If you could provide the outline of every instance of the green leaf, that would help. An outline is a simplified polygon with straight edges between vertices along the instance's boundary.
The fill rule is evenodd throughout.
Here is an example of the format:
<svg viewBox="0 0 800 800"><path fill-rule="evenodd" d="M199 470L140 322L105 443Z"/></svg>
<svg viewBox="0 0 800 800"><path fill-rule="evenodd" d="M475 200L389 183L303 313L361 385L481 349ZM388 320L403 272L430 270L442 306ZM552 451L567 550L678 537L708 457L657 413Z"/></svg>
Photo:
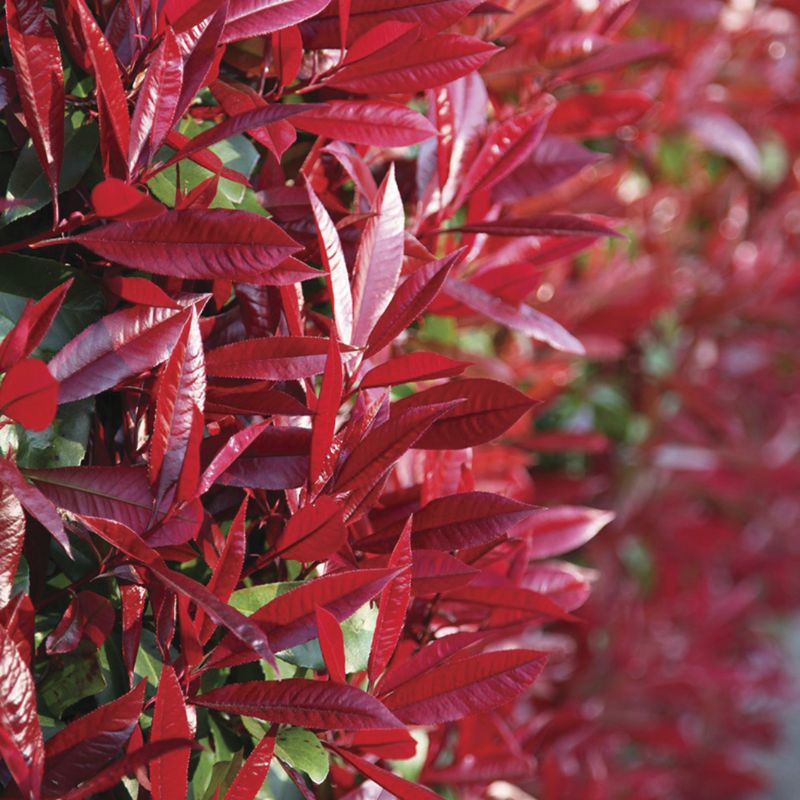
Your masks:
<svg viewBox="0 0 800 800"><path fill-rule="evenodd" d="M33 213L46 206L50 201L50 190L32 143L28 141L22 150L9 178L6 194L6 199L22 199L26 201L25 205L17 206L5 210L0 218L0 227ZM85 115L81 112L74 112L65 119L64 159L59 182L59 192L63 193L76 187L91 164L99 142L97 126L93 121L84 125Z"/></svg>
<svg viewBox="0 0 800 800"><path fill-rule="evenodd" d="M316 735L305 729L293 727L282 727L278 733L275 748L276 755L291 766L307 774L314 783L321 784L327 776L329 771L329 756Z"/></svg>
<svg viewBox="0 0 800 800"><path fill-rule="evenodd" d="M27 469L40 469L58 467L80 466L87 448L94 402L93 397L60 406L56 420L47 428L41 432L29 431L19 425L15 425L17 437L16 458L18 466Z"/></svg>
<svg viewBox="0 0 800 800"><path fill-rule="evenodd" d="M73 653L61 655L51 655L48 662L48 672L39 685L39 696L45 707L56 718L62 717L65 711L81 699L95 695L102 691L106 685L102 672L98 651L89 645L85 648L81 647Z"/></svg>

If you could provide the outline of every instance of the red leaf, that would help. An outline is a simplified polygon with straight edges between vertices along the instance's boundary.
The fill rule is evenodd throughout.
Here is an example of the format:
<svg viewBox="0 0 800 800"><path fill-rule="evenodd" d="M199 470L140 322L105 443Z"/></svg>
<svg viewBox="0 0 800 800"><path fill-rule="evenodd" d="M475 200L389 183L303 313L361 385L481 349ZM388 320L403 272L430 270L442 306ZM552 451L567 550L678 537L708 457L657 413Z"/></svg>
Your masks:
<svg viewBox="0 0 800 800"><path fill-rule="evenodd" d="M150 739L151 743L174 739L190 739L191 736L183 693L172 665L165 664L162 668L157 691ZM173 750L153 760L150 764L151 793L153 800L168 800L185 797L187 792L187 782L190 748L186 747Z"/></svg>
<svg viewBox="0 0 800 800"><path fill-rule="evenodd" d="M601 236L620 237L617 232L606 226L584 217L566 214L539 214L520 219L510 219L469 223L447 229L448 233L458 232L467 233L483 233L493 236L505 237L528 236Z"/></svg>
<svg viewBox="0 0 800 800"><path fill-rule="evenodd" d="M122 614L121 627L121 646L123 661L128 674L129 683L133 683L134 668L141 638L144 610L147 597L146 591L142 586L121 584L119 588L121 597Z"/></svg>
<svg viewBox="0 0 800 800"><path fill-rule="evenodd" d="M215 455L201 476L197 491L198 496L203 494L214 485L220 477L241 455L257 438L260 434L266 430L271 421L267 420L248 427L228 437L224 445Z"/></svg>
<svg viewBox="0 0 800 800"><path fill-rule="evenodd" d="M331 680L342 684L346 683L344 639L340 625L336 618L324 607L316 607L316 622L321 651Z"/></svg>
<svg viewBox="0 0 800 800"><path fill-rule="evenodd" d="M356 755L334 745L329 745L338 755L353 766L366 777L382 787L399 800L438 800L441 796L427 788L407 780Z"/></svg>
<svg viewBox="0 0 800 800"><path fill-rule="evenodd" d="M25 519L22 507L18 500L13 494L10 486L4 483L0 487L0 608L6 607L11 598L12 588L24 542L25 530Z"/></svg>
<svg viewBox="0 0 800 800"><path fill-rule="evenodd" d="M129 267L181 278L238 280L262 285L271 283L271 271L301 247L272 222L257 214L238 210L189 208L169 211L154 219L137 222L114 222L71 238L102 257Z"/></svg>
<svg viewBox="0 0 800 800"><path fill-rule="evenodd" d="M16 646L4 627L0 625L0 755L4 759L7 768L25 798L36 800L40 797L44 763L44 744L37 714L35 685L30 671L21 658ZM375 700L388 718L394 718Z"/></svg>
<svg viewBox="0 0 800 800"><path fill-rule="evenodd" d="M463 379L431 388L393 403L391 409L393 419L414 409L421 409L435 404L462 401L438 420L414 443L415 447L425 449L451 449L455 443L461 449L490 441L504 432L532 407L534 402L517 390L505 384L489 379Z"/></svg>
<svg viewBox="0 0 800 800"><path fill-rule="evenodd" d="M427 264L412 273L398 288L380 317L375 324L369 336L365 357L370 357L390 343L395 337L417 319L438 294L445 279L452 268L461 262L466 254L466 249L460 249L442 259Z"/></svg>
<svg viewBox="0 0 800 800"><path fill-rule="evenodd" d="M8 40L15 69L16 84L25 122L40 163L50 186L54 210L54 219L58 217L58 187L63 157L64 137L64 77L59 45L48 20L43 5L37 0L6 0L6 24Z"/></svg>
<svg viewBox="0 0 800 800"><path fill-rule="evenodd" d="M486 609L499 609L515 612L521 612L527 615L543 615L557 619L575 621L575 619L548 597L538 592L513 586L507 586L481 585L477 581L466 587L447 593L447 601L481 606Z"/></svg>
<svg viewBox="0 0 800 800"><path fill-rule="evenodd" d="M139 221L153 218L165 212L165 207L149 195L136 189L123 181L115 178L107 178L93 188L91 195L92 204L98 216L108 219L117 219L129 221Z"/></svg>
<svg viewBox="0 0 800 800"><path fill-rule="evenodd" d="M166 308L180 310L181 306L161 289L158 285L145 278L139 277L130 277L115 276L104 278L103 283L109 290L125 301L136 304L158 308Z"/></svg>
<svg viewBox="0 0 800 800"><path fill-rule="evenodd" d="M122 381L159 364L168 358L191 312L185 309L178 310L161 308L134 307L120 310L106 316L84 330L61 349L49 363L49 370L60 385L59 400L64 403L96 395Z"/></svg>
<svg viewBox="0 0 800 800"><path fill-rule="evenodd" d="M0 386L0 413L13 419L24 427L36 431L41 431L47 428L55 417L58 403L59 385L44 362L37 359L26 359L15 364L7 371Z"/></svg>
<svg viewBox="0 0 800 800"><path fill-rule="evenodd" d="M413 515L412 542L414 548L456 550L481 545L499 539L508 528L530 517L537 512L536 508L512 499L486 492L474 491L436 498Z"/></svg>
<svg viewBox="0 0 800 800"><path fill-rule="evenodd" d="M430 669L422 675L405 683L384 698L385 704L407 724L438 724L459 719L469 714L486 711L512 700L527 688L541 674L547 655L527 650L509 650L471 656Z"/></svg>
<svg viewBox="0 0 800 800"><path fill-rule="evenodd" d="M326 575L304 583L286 593L279 595L249 618L274 639L273 646L277 652L305 643L316 637L316 609L323 606L340 622L346 619L378 593L397 572L393 569L362 569ZM241 647L228 636L213 653L209 665L215 668L232 663L243 663L248 659L240 657Z"/></svg>
<svg viewBox="0 0 800 800"><path fill-rule="evenodd" d="M389 304L396 289L403 261L405 216L402 201L395 178L393 164L380 186L372 207L373 215L368 220L360 241L353 273L353 303L354 315L353 344L361 346L365 344L377 321Z"/></svg>
<svg viewBox="0 0 800 800"><path fill-rule="evenodd" d="M389 386L412 382L429 380L459 375L469 366L471 362L457 361L435 353L423 352L414 352L397 357L375 367L368 371L359 384L360 389Z"/></svg>
<svg viewBox="0 0 800 800"><path fill-rule="evenodd" d="M287 559L308 562L325 560L339 550L346 540L347 532L342 517L341 504L331 497L323 495L314 502L304 506L292 515L275 545L275 554Z"/></svg>
<svg viewBox="0 0 800 800"><path fill-rule="evenodd" d="M304 112L291 118L291 122L295 127L322 136L354 143L382 147L400 147L419 143L436 135L436 130L430 122L418 112L399 104L378 100L359 101L329 101L324 107Z"/></svg>
<svg viewBox="0 0 800 800"><path fill-rule="evenodd" d="M594 537L599 531L614 519L614 513L585 507L561 506L538 511L514 531L514 537L527 540L528 546L528 555L532 558L546 558L565 553L578 548Z"/></svg>
<svg viewBox="0 0 800 800"><path fill-rule="evenodd" d="M411 583L412 577L410 568L412 560L411 545L411 525L407 522L389 559L389 567L403 568L401 572L387 584L381 593L375 631L372 641L368 666L368 673L371 683L375 682L385 669L394 653L404 627L406 614L411 598Z"/></svg>
<svg viewBox="0 0 800 800"><path fill-rule="evenodd" d="M446 553L436 550L415 549L413 553L412 578L412 593L417 596L452 591L469 583L478 572L475 568L469 566L458 559Z"/></svg>
<svg viewBox="0 0 800 800"><path fill-rule="evenodd" d="M272 33L272 39L274 67L280 86L287 86L293 83L297 76L303 60L303 42L298 27L291 26Z"/></svg>
<svg viewBox="0 0 800 800"><path fill-rule="evenodd" d="M330 469L326 470L326 466L333 458L331 451L335 433L337 418L341 403L344 377L341 356L335 333L331 331L328 353L315 416L312 422L312 433L309 464L309 479L313 488L319 478L323 483L329 476Z"/></svg>
<svg viewBox="0 0 800 800"><path fill-rule="evenodd" d="M266 34L292 26L315 15L328 5L331 0L229 0L228 11L222 41L228 43Z"/></svg>
<svg viewBox="0 0 800 800"><path fill-rule="evenodd" d="M316 225L321 255L325 269L335 325L339 340L346 343L351 343L353 334L353 301L350 285L350 279L339 235L326 209L314 192L310 184L306 185L307 190Z"/></svg>
<svg viewBox="0 0 800 800"><path fill-rule="evenodd" d="M192 307L192 315L187 321L158 379L155 389L155 415L150 443L149 480L156 489L159 500L178 481L191 439L194 416L199 415L201 419L204 410L206 381L203 346L196 310Z"/></svg>
<svg viewBox="0 0 800 800"><path fill-rule="evenodd" d="M127 178L127 160L130 136L130 123L127 101L116 57L108 41L83 0L68 0L70 9L78 21L84 51L88 57L95 78L100 130L100 146L105 174L109 177Z"/></svg>
<svg viewBox="0 0 800 800"><path fill-rule="evenodd" d="M116 616L109 600L93 592L83 590L75 596L66 610L61 620L44 642L47 653L64 653L73 652L84 638L89 640L99 649L103 645L115 623Z"/></svg>
<svg viewBox="0 0 800 800"><path fill-rule="evenodd" d="M324 372L329 341L321 337L291 337L275 336L267 338L253 338L223 346L210 351L206 358L206 368L209 375L224 377L283 381L309 377Z"/></svg>
<svg viewBox="0 0 800 800"><path fill-rule="evenodd" d="M142 680L132 691L70 722L47 741L45 749L46 755L46 768L43 787L45 795L61 794L73 788L102 769L126 744L130 738L142 712L146 682Z"/></svg>
<svg viewBox="0 0 800 800"><path fill-rule="evenodd" d="M178 42L172 29L166 27L163 40L150 61L140 88L131 124L130 146L127 155L129 171L133 174L149 163L162 145L174 123L183 81L183 63Z"/></svg>
<svg viewBox="0 0 800 800"><path fill-rule="evenodd" d="M241 714L281 724L288 724L311 729L342 730L380 729L401 727L401 723L377 700L359 689L350 686L304 679L289 679L278 681L255 681L227 685L195 697L194 701L197 705L228 713Z"/></svg>
<svg viewBox="0 0 800 800"><path fill-rule="evenodd" d="M455 34L444 34L412 44L391 47L358 62L344 66L325 82L327 86L360 94L373 94L412 93L425 89L441 86L476 70L498 52L500 48L476 38Z"/></svg>
<svg viewBox="0 0 800 800"><path fill-rule="evenodd" d="M584 138L612 134L622 127L636 123L654 104L653 98L643 92L637 91L602 91L600 92L582 92L559 100L550 121L550 130L555 133L574 134Z"/></svg>
<svg viewBox="0 0 800 800"><path fill-rule="evenodd" d="M255 747L239 770L225 795L223 800L255 800L256 796L261 788L267 775L274 751L275 743L275 735L265 735Z"/></svg>

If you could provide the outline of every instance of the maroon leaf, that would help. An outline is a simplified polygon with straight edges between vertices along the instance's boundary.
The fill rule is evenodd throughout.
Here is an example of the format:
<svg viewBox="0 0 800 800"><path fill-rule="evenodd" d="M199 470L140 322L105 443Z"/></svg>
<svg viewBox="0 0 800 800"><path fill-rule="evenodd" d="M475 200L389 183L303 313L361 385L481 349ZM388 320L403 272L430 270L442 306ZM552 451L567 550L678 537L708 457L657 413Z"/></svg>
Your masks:
<svg viewBox="0 0 800 800"><path fill-rule="evenodd" d="M43 5L37 0L6 0L6 25L9 45L14 65L16 84L25 122L38 158L51 189L55 219L58 217L58 187L63 157L64 137L64 77L59 45L48 20Z"/></svg>
<svg viewBox="0 0 800 800"><path fill-rule="evenodd" d="M225 443L215 455L201 476L197 491L198 496L203 494L214 485L220 477L241 455L267 428L270 423L268 420L250 426L230 436Z"/></svg>
<svg viewBox="0 0 800 800"><path fill-rule="evenodd" d="M309 478L313 487L318 479L324 484L330 476L333 458L332 447L336 430L337 417L341 405L344 374L340 350L335 334L332 330L329 342L329 348L315 416L312 423L312 433L309 464Z"/></svg>
<svg viewBox="0 0 800 800"><path fill-rule="evenodd" d="M313 16L327 6L330 0L230 0L222 41L228 43L266 34L283 29L296 24Z"/></svg>
<svg viewBox="0 0 800 800"><path fill-rule="evenodd" d="M321 651L331 680L342 684L346 682L344 637L338 621L325 607L316 607L316 622Z"/></svg>
<svg viewBox="0 0 800 800"><path fill-rule="evenodd" d="M164 664L160 675L156 697L150 739L151 743L160 741L191 738L184 697L174 670L170 664ZM153 800L167 800L186 797L190 747L174 749L155 759L150 764L151 793Z"/></svg>
<svg viewBox="0 0 800 800"><path fill-rule="evenodd" d="M479 571L458 559L446 553L436 550L415 549L413 553L412 578L412 594L417 595L424 595L452 591L468 584Z"/></svg>
<svg viewBox="0 0 800 800"><path fill-rule="evenodd" d="M513 612L519 612L529 615L541 615L571 621L575 619L548 597L538 592L513 586L507 586L481 585L477 580L467 587L452 591L447 594L447 601L481 606L486 609L500 609Z"/></svg>
<svg viewBox="0 0 800 800"><path fill-rule="evenodd" d="M152 485L157 488L158 499L162 498L168 489L178 481L192 436L193 421L196 415L202 415L204 409L206 380L203 346L196 310L192 307L192 314L185 324L156 384L155 393L155 416L150 443L149 478Z"/></svg>
<svg viewBox="0 0 800 800"><path fill-rule="evenodd" d="M388 147L400 147L419 143L436 135L436 130L426 118L419 113L401 105L384 101L373 100L369 101L329 101L323 108L307 111L293 117L290 123L298 128L322 136L359 144Z"/></svg>
<svg viewBox="0 0 800 800"><path fill-rule="evenodd" d="M422 381L455 376L460 374L469 366L470 362L457 361L435 353L421 352L415 352L403 355L372 368L364 377L358 385L361 389L396 385L411 382Z"/></svg>
<svg viewBox="0 0 800 800"><path fill-rule="evenodd" d="M49 363L50 371L60 385L59 401L64 403L96 395L122 381L159 364L168 358L192 311L161 308L134 307L123 309L108 315L88 327L61 349Z"/></svg>
<svg viewBox="0 0 800 800"><path fill-rule="evenodd" d="M208 374L213 376L267 380L293 380L312 376L324 372L329 341L321 337L290 337L276 336L267 338L253 338L211 350L206 357L206 369Z"/></svg>
<svg viewBox="0 0 800 800"><path fill-rule="evenodd" d="M587 218L564 214L539 214L520 219L510 219L463 224L450 229L446 232L479 233L502 237L529 236L601 236L620 237L618 233L611 228Z"/></svg>
<svg viewBox="0 0 800 800"><path fill-rule="evenodd" d="M407 724L438 724L459 719L471 713L484 712L512 700L527 688L541 674L547 655L527 650L511 650L476 655L430 669L423 675L406 682L383 699L387 707Z"/></svg>
<svg viewBox="0 0 800 800"><path fill-rule="evenodd" d="M414 548L454 550L472 547L494 541L503 535L509 527L529 518L537 512L536 508L512 499L486 492L474 491L436 498L414 514L411 539Z"/></svg>
<svg viewBox="0 0 800 800"><path fill-rule="evenodd" d="M10 485L3 483L0 487L0 608L6 606L11 598L12 588L24 542L25 530L25 521L23 509L20 503L13 493Z"/></svg>
<svg viewBox="0 0 800 800"><path fill-rule="evenodd" d="M337 551L346 542L347 532L342 517L342 510L340 504L330 496L321 496L314 502L299 509L290 519L276 543L276 555L280 554L281 558L309 562L326 560Z"/></svg>
<svg viewBox="0 0 800 800"><path fill-rule="evenodd" d="M225 795L223 800L254 800L261 788L267 775L274 751L276 738L274 734L264 736L253 750L239 770Z"/></svg>
<svg viewBox="0 0 800 800"><path fill-rule="evenodd" d="M138 722L142 710L146 681L141 681L133 690L85 715L73 720L46 742L46 768L43 787L45 796L61 794L73 788L102 769L128 742Z"/></svg>
<svg viewBox="0 0 800 800"><path fill-rule="evenodd" d="M442 259L426 264L410 275L398 288L380 317L375 324L369 336L365 356L369 357L382 349L419 317L438 294L447 275L466 255L466 249L460 249Z"/></svg>
<svg viewBox="0 0 800 800"><path fill-rule="evenodd" d="M532 407L534 402L517 390L505 384L489 379L465 379L437 386L400 400L392 404L392 419L403 416L413 409L422 409L433 404L462 401L446 413L443 418L434 422L428 431L416 440L413 446L425 449L450 449L455 442L460 447L469 447L492 440L504 432Z"/></svg>
<svg viewBox="0 0 800 800"><path fill-rule="evenodd" d="M0 755L4 760L7 768L25 798L36 800L40 797L44 763L44 744L37 714L35 685L30 672L20 656L16 646L4 627L0 625ZM374 700L389 719L394 719L378 702Z"/></svg>
<svg viewBox="0 0 800 800"><path fill-rule="evenodd" d="M446 84L476 70L500 50L493 45L476 38L454 34L443 34L411 45L396 46L352 64L346 65L325 82L328 86L360 94L410 93Z"/></svg>
<svg viewBox="0 0 800 800"><path fill-rule="evenodd" d="M445 292L451 297L495 321L521 332L564 352L580 354L584 353L583 345L556 321L535 309L524 304L517 307L511 306L499 298L470 283L449 278L445 283Z"/></svg>
<svg viewBox="0 0 800 800"><path fill-rule="evenodd" d="M238 280L261 285L271 283L271 271L301 247L272 222L257 214L240 210L187 208L189 209L168 211L157 218L138 222L114 222L71 238L102 257L127 266L159 274L185 278Z"/></svg>
<svg viewBox="0 0 800 800"><path fill-rule="evenodd" d="M84 638L92 642L97 649L101 648L113 628L116 616L109 600L93 592L84 590L75 596L67 608L61 620L44 642L47 653L64 653L73 652Z"/></svg>
<svg viewBox="0 0 800 800"><path fill-rule="evenodd" d="M546 558L565 553L578 548L594 537L599 531L614 519L614 513L585 507L561 506L538 511L514 531L514 537L525 539L528 543L528 553L531 558Z"/></svg>
<svg viewBox="0 0 800 800"><path fill-rule="evenodd" d="M237 684L230 684L195 697L194 701L197 705L228 713L241 714L278 723L314 729L341 730L381 729L401 727L401 723L377 700L359 689L350 686L304 679L289 679L280 681L254 681Z"/></svg>

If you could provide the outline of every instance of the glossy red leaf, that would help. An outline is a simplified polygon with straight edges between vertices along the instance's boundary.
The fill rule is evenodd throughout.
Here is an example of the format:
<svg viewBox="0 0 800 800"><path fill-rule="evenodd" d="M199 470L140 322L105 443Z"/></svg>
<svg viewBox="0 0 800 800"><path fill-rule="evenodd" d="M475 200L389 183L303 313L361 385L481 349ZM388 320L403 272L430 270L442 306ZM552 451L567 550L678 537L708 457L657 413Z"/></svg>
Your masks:
<svg viewBox="0 0 800 800"><path fill-rule="evenodd" d="M437 550L415 549L413 553L412 578L412 594L417 595L424 595L452 591L468 584L479 571L448 554Z"/></svg>
<svg viewBox="0 0 800 800"><path fill-rule="evenodd" d="M100 146L104 170L107 177L127 178L127 161L130 137L130 120L127 101L117 60L112 48L86 4L84 0L67 0L70 9L79 23L80 32L79 37L95 78L100 130Z"/></svg>
<svg viewBox="0 0 800 800"><path fill-rule="evenodd" d="M537 511L514 531L514 536L527 540L529 556L533 558L546 558L565 553L578 548L590 540L604 527L614 519L614 512L574 506L561 506Z"/></svg>
<svg viewBox="0 0 800 800"><path fill-rule="evenodd" d="M216 453L201 476L197 491L198 496L203 494L214 485L225 472L241 455L267 428L269 424L268 420L250 426L228 437L224 444Z"/></svg>
<svg viewBox="0 0 800 800"><path fill-rule="evenodd" d="M223 800L254 800L261 788L267 775L273 755L276 739L275 735L266 735L259 741L237 773L225 795Z"/></svg>
<svg viewBox="0 0 800 800"><path fill-rule="evenodd" d="M121 648L123 661L128 675L128 680L132 685L136 659L140 643L143 624L144 609L147 598L147 593L143 586L123 584L119 588L121 600Z"/></svg>
<svg viewBox="0 0 800 800"><path fill-rule="evenodd" d="M316 620L318 637L323 658L331 680L340 683L346 683L344 639L340 625L336 618L326 608L319 606L316 610Z"/></svg>
<svg viewBox="0 0 800 800"><path fill-rule="evenodd" d="M350 284L350 278L339 234L325 207L314 192L310 184L306 185L312 212L316 225L321 257L327 274L328 287L338 339L345 343L351 343L353 332L353 301Z"/></svg>
<svg viewBox="0 0 800 800"><path fill-rule="evenodd" d="M387 707L407 724L438 724L459 719L469 714L490 710L517 697L540 675L547 658L545 654L527 650L508 650L481 654L464 658L430 669L423 675L405 683L383 698Z"/></svg>
<svg viewBox="0 0 800 800"><path fill-rule="evenodd" d="M618 233L611 228L588 218L565 214L537 214L525 218L490 221L463 224L447 230L448 232L477 233L484 233L492 236L505 237L528 236L604 236L619 237Z"/></svg>
<svg viewBox="0 0 800 800"><path fill-rule="evenodd" d="M364 345L379 318L389 304L397 286L402 266L404 245L404 213L402 200L396 183L393 165L380 185L372 207L373 215L368 220L360 241L353 273L353 311L354 315L353 344Z"/></svg>
<svg viewBox="0 0 800 800"><path fill-rule="evenodd" d="M258 284L269 284L271 271L301 247L272 222L257 214L238 210L189 208L169 211L154 219L137 222L114 222L77 235L73 239L102 257L123 265L159 274L185 278L238 280Z"/></svg>
<svg viewBox="0 0 800 800"><path fill-rule="evenodd" d="M436 135L436 130L428 120L418 112L399 104L376 100L359 101L329 101L323 108L307 111L291 118L291 123L298 128L322 136L359 144L388 147L397 147L417 144Z"/></svg>
<svg viewBox="0 0 800 800"><path fill-rule="evenodd" d="M375 755L381 758L392 759L408 759L413 757L417 750L417 742L407 730L396 729L387 731L383 730L363 731L352 733L350 740L352 748Z"/></svg>
<svg viewBox="0 0 800 800"><path fill-rule="evenodd" d="M340 350L335 333L331 330L331 337L315 415L312 424L312 432L309 462L309 479L313 487L318 480L326 481L331 470L333 456L332 451L338 415L341 406L344 374Z"/></svg>
<svg viewBox="0 0 800 800"><path fill-rule="evenodd" d="M447 594L447 601L479 606L485 609L500 609L505 611L518 612L528 615L543 615L549 617L571 621L575 619L548 597L538 592L532 590L510 586L484 585L477 580L467 587L454 590Z"/></svg>
<svg viewBox="0 0 800 800"><path fill-rule="evenodd" d="M44 362L37 359L26 359L15 364L6 372L0 385L0 414L7 416L30 430L41 431L47 428L55 417L58 403L59 385Z"/></svg>
<svg viewBox="0 0 800 800"><path fill-rule="evenodd" d="M192 314L186 322L182 331L158 378L155 389L155 413L149 453L149 480L157 490L157 495L160 499L179 479L192 437L193 420L198 415L202 418L205 402L206 379L203 344L196 312L192 307Z"/></svg>
<svg viewBox="0 0 800 800"><path fill-rule="evenodd" d="M303 60L304 51L302 38L298 27L293 25L272 33L274 67L281 86L287 86L293 83L297 76Z"/></svg>
<svg viewBox="0 0 800 800"><path fill-rule="evenodd" d="M32 675L20 656L16 646L4 627L0 625L0 755L4 760L7 768L23 796L32 800L38 800L41 791L44 763L44 743L37 714L36 693ZM388 718L393 719L389 713L378 704Z"/></svg>
<svg viewBox="0 0 800 800"><path fill-rule="evenodd" d="M493 45L476 38L455 34L444 34L400 48L388 48L384 51L342 68L326 81L328 86L359 94L410 93L443 85L476 70L489 60L499 49Z"/></svg>
<svg viewBox="0 0 800 800"><path fill-rule="evenodd" d="M55 218L58 216L58 187L63 158L64 138L64 112L65 108L64 79L60 48L43 6L36 0L6 0L6 30L15 70L16 85L25 122L38 158L51 189Z"/></svg>
<svg viewBox="0 0 800 800"><path fill-rule="evenodd" d="M381 592L375 631L372 641L368 666L368 674L372 684L382 674L392 657L404 628L406 615L411 598L411 588L412 576L410 567L412 562L411 541L411 525L407 522L390 556L388 566L402 570L387 585Z"/></svg>
<svg viewBox="0 0 800 800"><path fill-rule="evenodd" d="M164 38L151 59L139 92L131 123L130 143L127 155L129 171L133 174L143 167L154 157L174 123L183 81L183 62L178 42L172 29L168 27L164 32Z"/></svg>
<svg viewBox="0 0 800 800"><path fill-rule="evenodd" d="M267 380L293 380L312 376L324 372L329 341L321 337L291 337L275 336L267 338L254 338L213 349L206 355L206 368L209 375L222 377Z"/></svg>
<svg viewBox="0 0 800 800"><path fill-rule="evenodd" d="M331 746L336 753L366 777L376 783L399 800L435 800L441 796L425 787L410 781L340 747Z"/></svg>
<svg viewBox="0 0 800 800"><path fill-rule="evenodd" d="M191 735L183 693L172 665L165 664L162 668L158 684L158 690L156 695L150 741L155 742L174 739L190 739ZM167 800L186 797L190 747L174 749L150 762L151 793L153 800Z"/></svg>
<svg viewBox="0 0 800 800"><path fill-rule="evenodd" d="M537 513L537 508L515 500L487 492L474 491L435 498L414 514L411 539L414 548L454 550L478 546L498 539L511 527Z"/></svg>
<svg viewBox="0 0 800 800"><path fill-rule="evenodd" d="M114 626L116 615L108 599L90 591L85 590L78 593L70 603L60 621L44 642L47 653L72 653L84 639L91 642L97 649L101 648Z"/></svg>
<svg viewBox="0 0 800 800"><path fill-rule="evenodd" d="M107 178L92 189L91 197L93 205L98 216L108 219L117 219L129 221L138 221L153 218L166 211L165 207L151 196L116 178Z"/></svg>
<svg viewBox="0 0 800 800"><path fill-rule="evenodd" d="M182 307L156 284L146 278L136 277L111 276L104 279L103 283L109 290L122 299L131 303L158 308L166 308L178 310Z"/></svg>
<svg viewBox="0 0 800 800"><path fill-rule="evenodd" d="M129 740L142 712L146 682L141 681L133 690L70 722L47 741L45 748L46 758L46 768L43 787L44 797L51 796L68 791L95 774L116 756Z"/></svg>
<svg viewBox="0 0 800 800"><path fill-rule="evenodd" d="M224 44L274 32L296 24L313 16L323 9L330 0L229 0L226 22L222 39Z"/></svg>
<svg viewBox="0 0 800 800"><path fill-rule="evenodd" d="M94 396L124 380L160 364L169 357L191 311L160 308L135 307L123 309L107 315L84 330L60 350L49 363L50 372L59 383L59 400L63 403Z"/></svg>
<svg viewBox="0 0 800 800"><path fill-rule="evenodd" d="M288 724L306 728L347 731L351 730L395 728L403 726L379 701L357 688L345 685L304 679L289 679L278 681L255 681L227 685L195 697L194 701L197 705L223 712L241 714L281 724Z"/></svg>
<svg viewBox="0 0 800 800"><path fill-rule="evenodd" d="M326 560L343 545L347 537L347 531L343 521L341 504L332 497L323 495L313 502L302 507L291 516L275 545L276 554L286 559L309 562Z"/></svg>
<svg viewBox="0 0 800 800"><path fill-rule="evenodd" d="M22 551L25 534L25 518L21 504L14 495L10 486L3 483L0 487L0 608L6 606L11 598L13 584Z"/></svg>
<svg viewBox="0 0 800 800"><path fill-rule="evenodd" d="M442 259L427 264L412 273L396 290L382 314L375 324L368 338L368 344L365 355L368 357L382 349L419 317L438 294L448 274L466 256L466 250L460 249Z"/></svg>
<svg viewBox="0 0 800 800"><path fill-rule="evenodd" d="M613 133L623 126L635 124L653 105L653 98L643 92L627 90L620 91L583 92L560 99L551 118L550 129L553 133L576 134L582 137L601 136Z"/></svg>
<svg viewBox="0 0 800 800"><path fill-rule="evenodd" d="M430 429L415 441L414 447L426 449L450 449L455 442L461 448L472 446L490 441L503 433L534 405L533 401L517 390L505 384L489 379L477 378L459 380L431 388L395 402L392 406L392 418L407 414L411 409L422 409L433 404L461 401L438 420L431 425Z"/></svg>
<svg viewBox="0 0 800 800"><path fill-rule="evenodd" d="M399 356L374 367L365 374L359 385L361 389L396 385L405 383L457 376L470 366L470 362L457 361L435 353L423 352L415 352Z"/></svg>

